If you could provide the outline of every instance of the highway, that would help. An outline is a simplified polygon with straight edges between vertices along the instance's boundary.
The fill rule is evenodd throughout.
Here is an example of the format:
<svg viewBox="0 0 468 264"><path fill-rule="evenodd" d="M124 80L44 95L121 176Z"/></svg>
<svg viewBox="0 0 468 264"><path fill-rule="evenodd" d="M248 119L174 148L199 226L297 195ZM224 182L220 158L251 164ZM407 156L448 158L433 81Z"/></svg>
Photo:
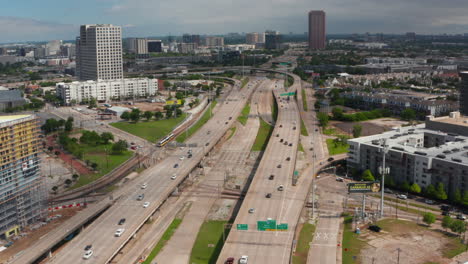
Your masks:
<svg viewBox="0 0 468 264"><path fill-rule="evenodd" d="M188 148L174 150L173 155L168 157L157 165L146 170L137 178L131 181L125 186L114 193L115 204L85 229L75 238L61 249L48 261L52 263L108 263L113 257L176 188L190 172L202 159L223 135L236 119L255 86L253 83L239 90L240 82L236 82L236 86L223 104L219 104L217 113L196 133L186 143L196 146L191 148L193 154L193 158L187 158ZM91 259L83 260L84 246L92 244L93 254ZM26 257L30 254L24 253L12 263L29 263L32 261ZM115 237L114 234L118 228L124 228L125 230L120 237ZM146 195L142 201L135 199L141 194ZM123 225L118 225L119 220L123 218L127 219ZM144 202L150 202L147 208L142 207ZM144 183L148 183L146 190L141 187ZM175 174L176 180L170 179ZM179 165L175 169L175 164ZM32 246L31 251L35 249Z"/></svg>
<svg viewBox="0 0 468 264"><path fill-rule="evenodd" d="M247 255L250 263L276 263L281 264L288 263L290 258L293 237L298 218L307 192L299 192L306 184L299 186L292 186L292 178L295 167L296 154L298 146L300 127L300 120L297 105L292 95L288 102L284 96L278 102L278 118L272 135L241 207L219 257L217 263L223 264L228 257L233 257L237 260L243 255ZM257 231L257 221L265 221L269 218L276 220L277 224L285 223L289 224L288 231ZM276 98L285 91L281 82L277 82L273 90ZM236 230L237 224L248 224L248 230ZM293 85L288 91L293 91L296 89ZM266 198L267 193L271 193L271 198ZM283 186L284 190L280 191L278 186ZM295 85L301 85L297 81ZM254 208L254 212L248 212ZM270 175L274 176L270 180Z"/></svg>

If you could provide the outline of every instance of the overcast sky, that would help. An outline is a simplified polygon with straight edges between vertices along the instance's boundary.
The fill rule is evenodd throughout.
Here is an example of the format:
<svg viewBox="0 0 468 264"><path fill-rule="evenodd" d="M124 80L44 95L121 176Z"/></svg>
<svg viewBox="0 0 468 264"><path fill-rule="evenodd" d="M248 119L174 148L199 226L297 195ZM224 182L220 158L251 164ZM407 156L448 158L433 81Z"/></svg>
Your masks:
<svg viewBox="0 0 468 264"><path fill-rule="evenodd" d="M123 26L123 37L138 36L179 35L183 33L210 34L221 34L231 32L241 32L262 31L269 29L285 32L304 33L307 29L307 12L314 9L326 11L327 17L327 33L362 33L366 32L401 33L412 31L422 34L455 33L468 33L468 0L305 0L73 0L21 0L11 1L5 0L0 9L0 42L31 41L41 41L55 39L74 39L81 24L110 23Z"/></svg>

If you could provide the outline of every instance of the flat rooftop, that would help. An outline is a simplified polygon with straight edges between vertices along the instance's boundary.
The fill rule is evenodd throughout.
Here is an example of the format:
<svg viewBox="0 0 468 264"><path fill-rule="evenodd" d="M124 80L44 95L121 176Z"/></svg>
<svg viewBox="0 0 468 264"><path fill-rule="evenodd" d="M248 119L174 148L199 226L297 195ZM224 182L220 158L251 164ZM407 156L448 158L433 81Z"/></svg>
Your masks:
<svg viewBox="0 0 468 264"><path fill-rule="evenodd" d="M441 117L431 120L432 122L436 122L450 124L461 126L468 127L468 116L446 117L448 116L444 117Z"/></svg>
<svg viewBox="0 0 468 264"><path fill-rule="evenodd" d="M8 115L4 116L0 116L0 124L13 121L18 120L23 118L33 116L31 115Z"/></svg>

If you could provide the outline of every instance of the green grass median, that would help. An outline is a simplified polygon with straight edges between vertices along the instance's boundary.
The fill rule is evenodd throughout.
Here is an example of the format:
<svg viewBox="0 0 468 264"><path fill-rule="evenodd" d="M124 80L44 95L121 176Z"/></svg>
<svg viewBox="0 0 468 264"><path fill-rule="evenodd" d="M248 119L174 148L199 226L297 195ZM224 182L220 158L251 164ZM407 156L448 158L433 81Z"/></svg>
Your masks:
<svg viewBox="0 0 468 264"><path fill-rule="evenodd" d="M188 138L199 130L204 124L208 122L208 121L212 116L211 111L212 113L212 109L216 106L217 102L218 101L214 101L210 104L209 109L208 109L204 112L203 116L192 126L188 129L188 131L183 133L179 135L176 139L177 142L185 142Z"/></svg>
<svg viewBox="0 0 468 264"><path fill-rule="evenodd" d="M310 248L310 243L312 242L315 230L315 225L309 223L305 223L302 227L299 236L298 241L296 246L296 250L293 256L292 261L293 259L293 264L306 264L307 262L308 253Z"/></svg>
<svg viewBox="0 0 468 264"><path fill-rule="evenodd" d="M227 221L219 221L211 220L203 223L199 231L195 242L192 249L189 264L215 264L224 244L223 237L223 231L225 232L224 236L227 237L228 233L228 230L224 231L225 224L227 224Z"/></svg>
<svg viewBox="0 0 468 264"><path fill-rule="evenodd" d="M155 258L165 245L170 239L175 232L178 227L181 223L182 219L177 218L172 221L172 222L167 229L151 252L143 263L144 264L151 264L154 258Z"/></svg>
<svg viewBox="0 0 468 264"><path fill-rule="evenodd" d="M252 151L263 151L265 150L268 143L268 141L273 131L274 127L265 122L264 120L260 118L260 126L254 143L252 147Z"/></svg>
<svg viewBox="0 0 468 264"><path fill-rule="evenodd" d="M243 126L245 126L247 122L249 113L250 113L250 104L246 104L242 110L241 113L237 119Z"/></svg>

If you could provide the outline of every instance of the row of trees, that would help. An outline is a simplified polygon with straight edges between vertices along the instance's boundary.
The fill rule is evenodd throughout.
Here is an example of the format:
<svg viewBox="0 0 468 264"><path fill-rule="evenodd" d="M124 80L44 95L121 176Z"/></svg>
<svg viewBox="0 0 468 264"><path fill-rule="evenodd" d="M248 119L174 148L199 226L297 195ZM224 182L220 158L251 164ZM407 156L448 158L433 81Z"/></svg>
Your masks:
<svg viewBox="0 0 468 264"><path fill-rule="evenodd" d="M446 229L444 230L450 229L451 231L460 235L466 231L467 227L467 226L465 221L453 219L449 216L444 216L442 220L442 227ZM428 226L432 226L430 225L436 222L436 216L432 213L428 212L423 215L423 222L425 222Z"/></svg>
<svg viewBox="0 0 468 264"><path fill-rule="evenodd" d="M165 112L166 113L164 113L160 111L153 112L149 111L142 112L142 111L138 109L134 109L130 112L126 112L122 113L121 118L127 121L139 122L142 118L144 118L148 121L152 119L153 117L157 120L160 120L164 118L168 119L173 118L179 117L183 113L181 109L179 109L177 105L166 105L164 108Z"/></svg>
<svg viewBox="0 0 468 264"><path fill-rule="evenodd" d="M68 117L67 121L62 119L58 120L57 120L53 118L49 119L46 120L45 124L41 126L41 129L45 132L43 133L47 134L64 129L63 130L63 131L68 132L72 131L73 127L73 117Z"/></svg>

